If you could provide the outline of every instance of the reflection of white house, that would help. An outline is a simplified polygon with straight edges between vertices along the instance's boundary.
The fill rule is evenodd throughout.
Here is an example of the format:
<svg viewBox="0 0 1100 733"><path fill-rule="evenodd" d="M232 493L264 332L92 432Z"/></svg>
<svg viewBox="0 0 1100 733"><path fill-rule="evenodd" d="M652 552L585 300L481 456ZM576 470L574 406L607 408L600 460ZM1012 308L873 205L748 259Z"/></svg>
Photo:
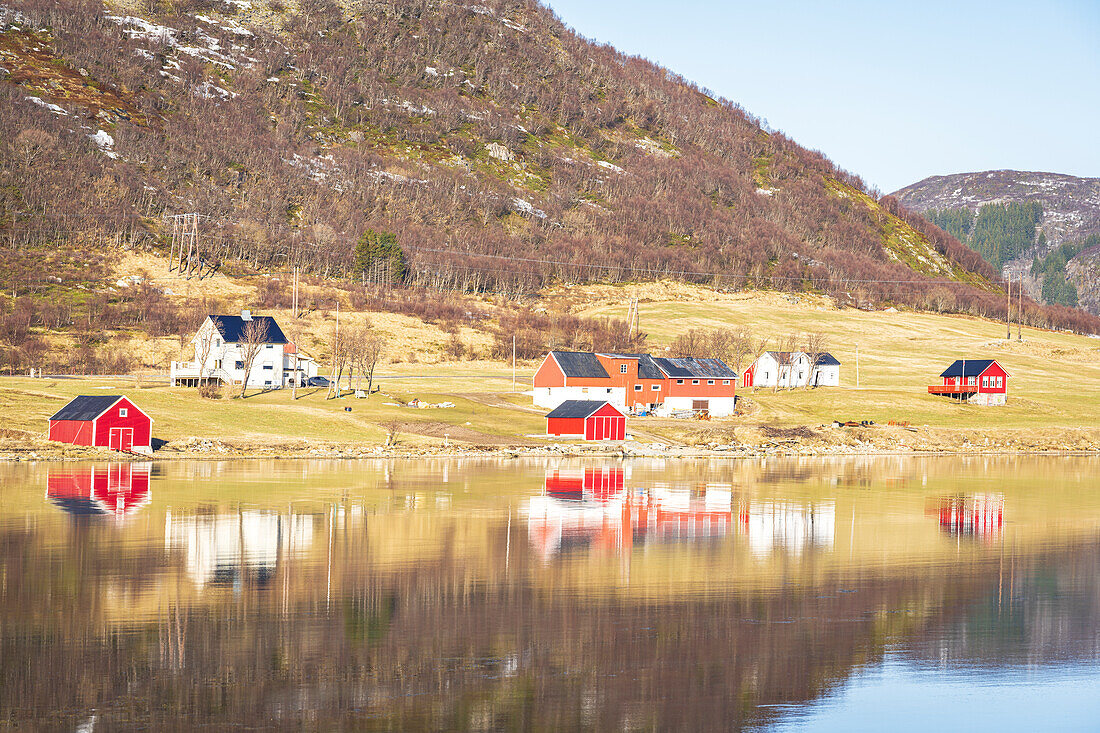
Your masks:
<svg viewBox="0 0 1100 733"><path fill-rule="evenodd" d="M750 550L755 555L763 557L778 549L792 556L798 556L806 548L829 549L833 548L835 527L835 506L832 501L811 505L805 505L782 502L765 501L751 503L746 511L742 511L742 531L747 534Z"/></svg>
<svg viewBox="0 0 1100 733"><path fill-rule="evenodd" d="M790 388L808 386L840 386L840 362L826 351L818 356L816 365L812 365L812 357L804 352L766 351L742 374L742 387L773 387Z"/></svg>
<svg viewBox="0 0 1100 733"><path fill-rule="evenodd" d="M246 379L249 386L276 388L290 386L296 374L299 386L303 386L306 380L317 375L317 364L312 358L298 352L295 344L290 343L273 317L267 316L252 316L249 311L242 311L240 315L209 315L191 341L195 352L195 360L191 362L171 362L171 382L173 386L196 386L203 381L241 385ZM263 341L247 375L245 374L248 331L251 327L263 331Z"/></svg>
<svg viewBox="0 0 1100 733"><path fill-rule="evenodd" d="M309 548L313 538L313 518L309 515L283 516L270 512L247 511L239 514L210 515L175 517L169 512L166 519L165 538L166 548L184 549L187 573L197 585L235 585L247 579L262 585L273 577L280 555L297 554Z"/></svg>

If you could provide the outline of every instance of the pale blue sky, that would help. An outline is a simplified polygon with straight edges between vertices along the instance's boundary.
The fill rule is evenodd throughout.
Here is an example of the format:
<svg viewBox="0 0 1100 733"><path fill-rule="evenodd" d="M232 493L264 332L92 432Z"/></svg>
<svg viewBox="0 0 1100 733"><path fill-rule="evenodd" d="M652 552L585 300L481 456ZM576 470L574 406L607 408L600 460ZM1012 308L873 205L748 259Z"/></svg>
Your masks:
<svg viewBox="0 0 1100 733"><path fill-rule="evenodd" d="M838 164L886 193L930 175L1003 168L1048 171L1083 176L1100 176L1100 0L1049 0L988 2L931 0L826 2L822 0L731 2L632 0L548 0L560 18L582 35L656 62L737 103L809 148L819 149Z"/></svg>

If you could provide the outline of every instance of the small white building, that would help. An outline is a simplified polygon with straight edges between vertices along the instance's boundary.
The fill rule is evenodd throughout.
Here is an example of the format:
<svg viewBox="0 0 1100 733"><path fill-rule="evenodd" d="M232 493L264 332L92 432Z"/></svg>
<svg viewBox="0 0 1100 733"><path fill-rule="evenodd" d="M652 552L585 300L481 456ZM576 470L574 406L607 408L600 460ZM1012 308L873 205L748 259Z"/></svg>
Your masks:
<svg viewBox="0 0 1100 733"><path fill-rule="evenodd" d="M812 357L804 352L766 351L742 374L742 387L769 387L790 388L810 386L840 386L840 362L830 354L826 352L819 355L816 364L812 364Z"/></svg>
<svg viewBox="0 0 1100 733"><path fill-rule="evenodd" d="M273 389L291 386L296 379L298 386L304 386L307 380L317 375L317 365L314 359L299 352L294 344L290 343L274 318L270 316L254 316L247 310L238 315L209 315L191 341L195 355L194 362L171 362L171 382L173 386L195 386L207 382L258 387ZM249 324L256 324L263 334L262 342L249 371L245 373Z"/></svg>

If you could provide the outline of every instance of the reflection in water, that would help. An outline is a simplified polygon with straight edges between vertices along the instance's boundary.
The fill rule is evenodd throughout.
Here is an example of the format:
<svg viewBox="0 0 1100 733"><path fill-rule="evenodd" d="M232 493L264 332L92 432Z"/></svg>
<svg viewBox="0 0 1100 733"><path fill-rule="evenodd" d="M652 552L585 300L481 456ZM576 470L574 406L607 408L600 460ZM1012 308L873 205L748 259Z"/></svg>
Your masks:
<svg viewBox="0 0 1100 733"><path fill-rule="evenodd" d="M753 553L758 556L765 556L779 550L791 555L797 556L807 549L831 550L834 541L835 507L833 501L825 501L814 504L805 504L782 501L751 502L741 514L741 522Z"/></svg>
<svg viewBox="0 0 1100 733"><path fill-rule="evenodd" d="M237 514L174 516L169 512L165 521L165 543L167 548L181 548L185 550L187 572L196 585L230 585L238 588L242 582L249 581L263 587L274 576L281 553L297 555L310 547L313 537L313 517L309 515L280 515L273 512L242 511Z"/></svg>
<svg viewBox="0 0 1100 733"><path fill-rule="evenodd" d="M991 542L999 536L1002 528L1004 507L1004 496L999 494L974 494L966 496L946 497L940 500L929 512L938 515L940 528L949 535L962 536L972 536Z"/></svg>
<svg viewBox="0 0 1100 733"><path fill-rule="evenodd" d="M838 729L905 728L907 721L875 718L902 693L874 687L883 669L901 667L913 678L912 699L992 729L1087 729L1100 713L1094 696L1074 705L1020 710L1002 704L1015 690L982 685L993 674L1032 691L1069 669L1094 690L1100 669L1100 499L1091 484L1100 460L1067 458L1024 461L909 460L568 463L557 467L540 462L311 462L174 464L151 479L157 499L125 522L71 522L53 507L64 473L96 477L96 472L0 465L0 695L0 718L15 729L75 729L91 720L104 729L268 728L386 730L453 729L738 729L793 725L825 708L853 713ZM986 542L959 542L925 514L945 496L967 508L958 524L998 528ZM871 702L844 693L875 689ZM1012 508L1013 522L1000 524L1004 504Z"/></svg>
<svg viewBox="0 0 1100 733"><path fill-rule="evenodd" d="M133 513L149 502L151 497L149 488L151 464L147 462L137 463L112 463L105 466L84 466L72 468L50 466L47 479L47 499L68 513L75 515L103 515L112 514L119 517Z"/></svg>

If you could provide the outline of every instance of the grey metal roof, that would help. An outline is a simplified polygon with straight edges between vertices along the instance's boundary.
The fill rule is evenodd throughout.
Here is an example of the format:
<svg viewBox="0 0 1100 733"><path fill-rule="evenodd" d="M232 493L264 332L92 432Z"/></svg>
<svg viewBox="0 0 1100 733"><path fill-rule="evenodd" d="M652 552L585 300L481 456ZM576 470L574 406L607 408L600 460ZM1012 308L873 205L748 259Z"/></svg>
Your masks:
<svg viewBox="0 0 1100 733"><path fill-rule="evenodd" d="M245 341L245 328L249 322L244 319L239 315L209 315L226 343L241 343ZM266 325L267 331L265 343L278 344L286 344L288 341L275 319L270 316L252 316L251 321Z"/></svg>
<svg viewBox="0 0 1100 733"><path fill-rule="evenodd" d="M685 357L681 358L658 358L654 360L670 377L681 378L708 378L735 379L738 375L726 365L723 360L715 358L702 358Z"/></svg>
<svg viewBox="0 0 1100 733"><path fill-rule="evenodd" d="M48 419L51 420L76 421L84 421L93 420L108 409L124 396L120 395L82 395L76 397Z"/></svg>
<svg viewBox="0 0 1100 733"><path fill-rule="evenodd" d="M818 356L817 366L839 366L840 362L832 355L828 352L824 352Z"/></svg>
<svg viewBox="0 0 1100 733"><path fill-rule="evenodd" d="M948 369L941 373L940 377L962 377L979 376L994 362L991 358L990 359L956 360ZM965 374L964 371L964 363L965 365Z"/></svg>
<svg viewBox="0 0 1100 733"><path fill-rule="evenodd" d="M583 400L566 400L545 416L548 418L586 418L594 413L606 404L606 401Z"/></svg>
<svg viewBox="0 0 1100 733"><path fill-rule="evenodd" d="M551 354L561 369L566 377L581 378L609 378L608 374L594 353L583 352L552 351Z"/></svg>
<svg viewBox="0 0 1100 733"><path fill-rule="evenodd" d="M652 379L657 380L664 379L665 375L660 368L655 362L655 358L647 354L637 353L605 353L601 352L601 355L609 358L622 359L634 359L638 361L638 377L642 379Z"/></svg>

